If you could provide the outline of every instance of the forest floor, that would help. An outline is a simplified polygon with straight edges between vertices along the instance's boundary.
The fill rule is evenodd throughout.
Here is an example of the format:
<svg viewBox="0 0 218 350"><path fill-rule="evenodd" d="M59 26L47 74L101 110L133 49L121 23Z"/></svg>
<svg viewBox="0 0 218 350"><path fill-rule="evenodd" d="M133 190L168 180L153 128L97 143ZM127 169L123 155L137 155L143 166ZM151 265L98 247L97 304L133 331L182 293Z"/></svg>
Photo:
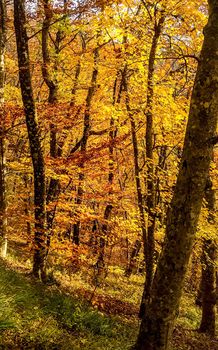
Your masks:
<svg viewBox="0 0 218 350"><path fill-rule="evenodd" d="M111 268L102 286L95 288L90 281L90 277L82 271L70 275L58 270L54 274L56 282L46 286L34 279L30 274L30 261L21 245L11 242L8 258L0 261L0 349L16 349L43 350L47 349L74 350L82 349L87 350L128 350L134 344L139 327L138 310L143 284L143 276L134 275L129 278L123 276L123 271L116 267ZM218 350L218 339L212 339L197 332L200 320L200 309L194 305L192 294L184 293L173 339L172 350Z"/></svg>

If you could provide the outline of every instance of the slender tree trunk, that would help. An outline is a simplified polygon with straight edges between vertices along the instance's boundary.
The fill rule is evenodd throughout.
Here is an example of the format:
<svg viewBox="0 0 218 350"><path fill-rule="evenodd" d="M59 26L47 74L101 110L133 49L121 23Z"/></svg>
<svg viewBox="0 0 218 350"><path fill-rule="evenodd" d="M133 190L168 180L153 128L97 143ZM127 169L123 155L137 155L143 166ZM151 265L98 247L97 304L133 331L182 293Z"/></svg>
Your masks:
<svg viewBox="0 0 218 350"><path fill-rule="evenodd" d="M104 216L105 223L102 225L102 230L100 238L99 247L99 254L97 262L95 267L96 269L96 273L95 277L96 281L96 284L99 285L101 280L105 277L105 248L107 240L106 238L108 235L108 225L107 221L110 220L111 214L113 207L111 204L108 204L105 209Z"/></svg>
<svg viewBox="0 0 218 350"><path fill-rule="evenodd" d="M199 331L203 333L207 333L211 336L215 336L216 295L216 251L217 247L214 239L205 238L203 243L202 254L202 269L201 290L202 312L202 316L201 323ZM208 223L214 226L215 224L216 201L216 197L212 182L210 178L208 178L205 190L205 195L208 211Z"/></svg>
<svg viewBox="0 0 218 350"><path fill-rule="evenodd" d="M91 83L87 94L85 106L83 135L81 143L81 153L82 159L80 164L79 183L77 193L76 204L79 209L79 205L81 205L83 196L84 171L85 157L91 125L90 114L91 105L94 94L95 93L98 74L99 47L98 45L94 51L94 66L92 74ZM78 247L80 240L80 227L81 223L79 217L76 222L73 226L73 241ZM77 209L77 216L79 216L79 212Z"/></svg>
<svg viewBox="0 0 218 350"><path fill-rule="evenodd" d="M28 41L26 28L27 24L26 20L25 11L24 0L14 0L14 22L16 37L19 72L19 77L24 108L28 133L30 150L33 165L34 179L34 195L35 217L35 237L34 241L35 245L33 267L33 274L38 278L41 276L42 281L46 281L46 250L45 246L46 236L46 200L45 177L45 167L39 127L37 122L37 118L31 80L29 56Z"/></svg>
<svg viewBox="0 0 218 350"><path fill-rule="evenodd" d="M135 272L136 268L137 257L138 257L142 244L141 240L136 240L130 256L130 260L125 272L125 275L128 277L130 277L131 274Z"/></svg>
<svg viewBox="0 0 218 350"><path fill-rule="evenodd" d="M202 315L201 322L199 330L200 332L208 334L213 337L215 336L216 324L216 264L216 250L217 248L215 242L211 239L205 239L203 244L202 263Z"/></svg>
<svg viewBox="0 0 218 350"><path fill-rule="evenodd" d="M74 107L75 105L76 91L77 91L79 79L81 71L81 57L84 53L86 49L86 45L85 40L82 33L80 33L81 42L82 50L81 56L79 58L76 66L75 73L74 82L72 90L72 96L70 104L71 107Z"/></svg>
<svg viewBox="0 0 218 350"><path fill-rule="evenodd" d="M158 206L158 218L161 225L162 226L164 222L164 220L163 219L166 212L166 209L167 205L163 201L161 193L161 176L160 172L163 171L167 172L167 165L166 161L168 156L167 151L167 145L162 145L160 148L159 154L159 158L158 165L156 168L155 175L156 180L155 191L155 206ZM165 180L165 185L167 188L167 180Z"/></svg>
<svg viewBox="0 0 218 350"><path fill-rule="evenodd" d="M5 126L5 122L4 99L5 73L5 56L6 34L6 4L5 0L0 0L0 235L2 240L1 243L1 255L4 259L7 254L7 208L6 185L6 149Z"/></svg>
<svg viewBox="0 0 218 350"><path fill-rule="evenodd" d="M126 63L123 72L123 88L126 95L125 97L126 101L126 107L130 121L131 125L131 129L133 148L134 162L135 178L137 195L138 211L139 209L140 221L141 226L144 245L145 255L148 255L146 250L147 246L146 241L147 243L147 235L145 215L145 211L143 198L142 187L140 177L139 153L138 147L138 143L136 130L136 126L133 113L132 113L130 105L130 100L128 91L127 70L128 68ZM139 240L136 240L134 249L131 255L130 266L129 264L128 275L132 274L130 270L135 262L138 253L141 247Z"/></svg>
<svg viewBox="0 0 218 350"><path fill-rule="evenodd" d="M49 90L48 101L49 104L53 105L57 102L58 84L56 80L52 79L50 69L50 64L49 43L49 29L52 21L53 15L52 5L50 0L43 0L44 14L44 18L42 28L42 55L43 59L42 72L43 78ZM46 204L48 205L57 199L60 189L60 180L51 177L46 197ZM50 124L50 155L53 159L57 157L59 152L60 155L62 150L58 149L57 138L57 127L52 121ZM49 250L51 241L53 223L55 215L56 206L55 206L48 210L46 214L47 224L47 255ZM61 34L59 30L56 34L55 49L57 57L59 53L59 47L61 38ZM57 66L55 66L55 70L57 70Z"/></svg>
<svg viewBox="0 0 218 350"><path fill-rule="evenodd" d="M44 14L44 18L42 28L42 55L43 59L42 72L43 78L45 82L49 89L49 93L48 100L49 103L53 103L57 101L57 84L51 78L49 65L50 67L50 58L48 46L49 32L49 30L53 16L52 5L50 0L43 0Z"/></svg>
<svg viewBox="0 0 218 350"><path fill-rule="evenodd" d="M104 276L105 268L105 247L107 242L108 230L108 220L110 220L113 207L112 203L110 201L112 193L112 188L114 180L114 143L117 133L117 129L115 126L113 115L110 120L109 143L109 167L108 182L109 186L108 199L108 203L106 206L104 213L104 222L102 226L102 233L100 237L99 252L98 259L96 265L96 280L98 284L100 278L101 280ZM122 80L121 82L117 97L118 81L118 73L114 82L113 95L113 106L120 103L121 98L122 84Z"/></svg>
<svg viewBox="0 0 218 350"><path fill-rule="evenodd" d="M147 194L146 195L147 217L147 239L144 240L145 251L146 275L146 282L141 304L140 309L140 316L145 312L146 305L149 301L151 296L151 287L153 278L154 270L154 260L155 240L154 236L155 230L156 213L155 206L154 163L153 154L153 115L154 93L154 79L155 63L156 55L158 44L160 38L164 23L165 19L165 15L163 11L157 24L155 18L154 33L150 50L149 57L148 69L147 84L147 97L146 114L145 112L146 120L146 133L145 137L146 149L146 160L147 164L146 181Z"/></svg>
<svg viewBox="0 0 218 350"><path fill-rule="evenodd" d="M191 101L189 116L180 168L175 189L167 219L166 234L163 250L159 259L152 286L151 295L152 297L142 320L138 337L134 350L165 350L169 349L169 343L174 323L180 300L186 272L199 217L208 173L213 151L214 143L218 140L215 136L217 128L218 106L218 62L217 58L218 46L218 0L212 0L207 3L209 3L209 20L207 25L204 30L204 42L200 57L194 86Z"/></svg>
<svg viewBox="0 0 218 350"><path fill-rule="evenodd" d="M31 182L27 174L26 173L23 177L23 179L25 190L26 191L25 194L26 196L24 202L24 206L25 204L24 210L26 217L28 217L30 216L30 208L31 202L29 192L30 194L30 182ZM28 218L26 219L27 237L27 241L29 244L31 237L32 229L30 220Z"/></svg>
<svg viewBox="0 0 218 350"><path fill-rule="evenodd" d="M81 58L79 58L79 59L76 66L74 82L72 90L72 96L70 104L71 107L74 107L75 105L76 92L77 90L79 78L81 71Z"/></svg>

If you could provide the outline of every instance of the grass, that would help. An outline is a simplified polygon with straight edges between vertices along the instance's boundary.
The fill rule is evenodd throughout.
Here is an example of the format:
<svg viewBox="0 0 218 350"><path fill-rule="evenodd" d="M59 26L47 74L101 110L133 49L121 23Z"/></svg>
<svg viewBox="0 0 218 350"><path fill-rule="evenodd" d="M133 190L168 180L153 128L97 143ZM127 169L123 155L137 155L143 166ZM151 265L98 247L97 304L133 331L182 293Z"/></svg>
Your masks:
<svg viewBox="0 0 218 350"><path fill-rule="evenodd" d="M54 286L46 287L7 268L2 262L0 265L0 300L1 305L0 310L0 349L66 349L70 350L85 349L90 350L95 349L114 350L129 349L137 333L137 327L128 322L125 322L115 317L109 317L98 311L79 299L62 293Z"/></svg>
<svg viewBox="0 0 218 350"><path fill-rule="evenodd" d="M201 310L200 308L195 306L194 302L194 298L191 298L190 295L185 294L182 298L180 307L180 311L179 316L177 322L178 325L183 327L184 328L195 329L195 330L199 328L200 324L201 316Z"/></svg>
<svg viewBox="0 0 218 350"><path fill-rule="evenodd" d="M91 284L91 274L84 271L73 274L71 278L63 271L54 271L54 276L61 283L61 287L51 286L45 286L20 272L29 270L30 265L19 263L14 255L10 254L7 259L7 264L13 267L13 269L6 266L5 262L0 261L0 349L28 349L41 350L48 349L53 350L57 349L64 350L129 350L134 343L138 332L139 323L136 317L136 313L130 317L126 317L122 303L117 316L107 316L115 310L115 303L124 302L135 307L130 310L137 310L140 301L143 285L143 276L133 275L129 279L125 277L122 269L115 267L111 268L102 286L97 288L95 294L106 298L100 298L100 302L106 301L111 309L107 314L100 312L95 303L95 308L85 301L83 292L88 291L91 296L95 287ZM199 309L194 304L193 295L184 293L182 300L173 343L171 350L213 350L218 349L217 342L195 332L199 326L201 314Z"/></svg>

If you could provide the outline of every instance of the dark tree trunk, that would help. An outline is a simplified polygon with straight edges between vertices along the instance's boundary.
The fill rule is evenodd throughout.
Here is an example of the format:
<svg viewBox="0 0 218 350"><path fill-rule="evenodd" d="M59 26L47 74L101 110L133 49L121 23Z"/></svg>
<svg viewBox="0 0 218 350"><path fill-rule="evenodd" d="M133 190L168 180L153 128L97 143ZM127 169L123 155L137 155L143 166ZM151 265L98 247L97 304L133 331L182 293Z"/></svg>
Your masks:
<svg viewBox="0 0 218 350"><path fill-rule="evenodd" d="M137 257L138 257L142 244L141 240L136 240L130 256L130 260L126 270L125 273L126 276L129 277L130 277L131 274L135 272L136 268Z"/></svg>
<svg viewBox="0 0 218 350"><path fill-rule="evenodd" d="M123 89L125 93L125 97L126 107L130 121L131 125L131 131L133 147L134 163L135 178L137 197L137 201L140 218L140 222L141 226L144 245L144 250L146 251L147 244L144 243L147 242L147 235L145 215L145 211L143 198L142 187L140 177L139 153L138 147L138 143L136 130L136 126L134 118L134 115L131 110L130 101L128 90L127 71L128 68L126 63L123 72ZM132 252L129 266L128 271L128 275L130 275L140 249L141 243L137 238L135 246Z"/></svg>
<svg viewBox="0 0 218 350"><path fill-rule="evenodd" d="M159 174L163 171L166 172L167 170L167 163L166 161L169 154L167 152L168 146L163 144L160 148L158 156L159 156L158 165L156 168L155 173L156 182L155 189L155 205L158 206L158 217L160 225L163 226L164 222L164 218L167 210L167 204L165 200L164 202L161 193L161 174ZM166 179L165 181L165 187L169 186L168 185Z"/></svg>
<svg viewBox="0 0 218 350"><path fill-rule="evenodd" d="M76 222L73 226L73 243L79 246L80 240L80 230L81 222L79 218L79 206L82 202L83 192L84 172L85 158L90 130L91 127L90 112L92 100L95 92L98 74L99 47L97 46L94 51L94 67L92 73L91 83L87 94L85 106L84 121L83 135L81 141L81 155L82 159L80 164L79 183L77 193L77 197L75 201L78 208L77 211L77 215L78 217Z"/></svg>
<svg viewBox="0 0 218 350"><path fill-rule="evenodd" d="M148 69L147 86L147 97L146 114L145 112L146 120L146 133L145 137L146 149L146 160L147 164L146 181L147 194L146 195L146 203L148 216L147 219L147 238L144 242L145 249L144 250L145 254L146 274L146 282L140 308L140 317L145 312L146 304L149 303L151 295L151 287L153 278L154 270L154 262L155 240L154 236L155 230L156 213L155 206L155 187L153 150L154 143L153 138L153 121L154 87L154 75L156 54L159 40L162 32L163 26L165 19L165 15L163 11L157 24L155 18L154 33L150 50L149 57Z"/></svg>
<svg viewBox="0 0 218 350"><path fill-rule="evenodd" d="M104 219L105 221L103 225L102 226L102 235L100 236L99 249L99 254L97 262L95 266L96 271L95 278L96 284L99 285L101 281L105 276L105 254L106 238L108 234L108 225L107 221L110 220L111 214L113 207L110 203L106 207L104 214Z"/></svg>
<svg viewBox="0 0 218 350"><path fill-rule="evenodd" d="M212 239L205 239L203 244L202 265L203 263L202 272L202 317L200 326L199 330L200 332L209 334L211 336L215 336L215 332L216 298L216 245Z"/></svg>
<svg viewBox="0 0 218 350"><path fill-rule="evenodd" d="M23 177L23 180L26 194L25 192L24 209L24 211L27 218L26 220L27 232L27 242L30 243L32 230L31 223L28 217L30 217L30 209L31 205L30 194L28 193L32 193L30 191L30 184L31 182L27 174L26 173Z"/></svg>
<svg viewBox="0 0 218 350"><path fill-rule="evenodd" d="M34 241L35 245L33 267L33 274L38 278L41 276L42 281L46 281L46 250L45 246L46 234L46 200L45 177L45 170L40 131L37 123L36 112L31 81L29 56L28 41L26 26L27 26L25 12L24 0L14 0L14 22L16 37L19 72L19 77L24 108L28 133L31 156L33 165L34 179L34 195L35 217L35 237Z"/></svg>
<svg viewBox="0 0 218 350"><path fill-rule="evenodd" d="M99 284L99 280L103 279L105 271L105 247L107 242L108 230L108 220L110 220L113 207L112 203L110 201L112 192L112 188L114 180L114 143L116 138L117 132L117 128L116 128L113 115L110 120L109 143L109 166L108 183L109 187L108 196L108 203L106 206L104 213L104 222L102 226L102 233L100 237L99 248L99 254L97 262L95 267L96 269L96 273L95 277L97 284ZM113 92L113 106L120 103L121 98L122 84L122 80L118 89L118 78L119 74L118 72L114 83ZM119 93L117 95L117 88Z"/></svg>
<svg viewBox="0 0 218 350"><path fill-rule="evenodd" d="M49 104L54 105L58 100L57 96L58 92L58 82L54 79L52 79L50 69L50 64L51 62L49 50L49 30L52 20L53 16L53 12L52 5L50 0L43 0L44 14L44 18L42 28L42 55L43 59L42 72L43 78L49 90L48 101ZM62 149L63 145L58 147L57 132L57 128L53 121L50 124L50 155L53 159L56 158L62 154ZM50 204L56 200L59 194L60 190L60 183L59 179L51 178L48 189L46 199L46 205ZM55 216L56 208L55 204L51 209L47 210L46 216L47 220L47 229L48 233L47 238L47 255L49 250L52 234L52 229ZM57 58L60 52L60 44L62 40L63 36L61 30L57 30L54 46L55 44L55 51ZM57 71L58 69L57 64L54 64L54 70Z"/></svg>
<svg viewBox="0 0 218 350"><path fill-rule="evenodd" d="M6 35L6 4L5 0L0 0L0 225L1 247L1 256L4 258L7 254L7 207L6 184L6 148L5 125L5 120L4 97L5 75L5 57Z"/></svg>
<svg viewBox="0 0 218 350"><path fill-rule="evenodd" d="M215 325L216 303L216 250L217 248L214 239L209 239L205 238L203 243L202 254L202 275L200 287L201 295L202 313L202 317L199 332L206 333L212 336L215 336ZM208 211L208 223L214 226L215 224L216 198L215 191L212 182L210 178L208 178L205 190L205 197L207 205Z"/></svg>
<svg viewBox="0 0 218 350"><path fill-rule="evenodd" d="M165 350L169 349L169 343L180 300L186 272L202 204L207 177L212 156L214 143L217 127L218 105L218 62L217 58L218 46L218 0L209 1L209 21L204 30L205 36L193 90L188 122L180 168L175 189L167 219L166 234L163 250L159 259L152 286L151 295L152 297L142 320L138 337L134 350Z"/></svg>
<svg viewBox="0 0 218 350"><path fill-rule="evenodd" d="M81 71L81 57L84 53L86 49L86 43L82 33L80 33L81 43L82 47L82 51L81 56L80 56L76 66L75 73L74 82L72 90L72 96L70 104L71 107L74 107L75 105L76 92L78 87L79 79Z"/></svg>

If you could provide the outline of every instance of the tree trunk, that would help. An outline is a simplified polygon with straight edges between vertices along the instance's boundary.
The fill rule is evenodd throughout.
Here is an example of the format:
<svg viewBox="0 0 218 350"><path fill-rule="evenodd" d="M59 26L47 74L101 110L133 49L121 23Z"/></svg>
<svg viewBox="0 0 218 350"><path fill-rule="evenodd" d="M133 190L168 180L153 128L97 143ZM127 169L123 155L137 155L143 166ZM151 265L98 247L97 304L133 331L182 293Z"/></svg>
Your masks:
<svg viewBox="0 0 218 350"><path fill-rule="evenodd" d="M123 71L123 88L126 95L125 97L126 107L130 121L131 125L131 131L133 147L134 163L135 178L137 197L137 201L140 218L140 222L141 226L144 245L145 254L147 254L146 250L147 246L147 235L145 215L145 211L143 198L142 187L140 177L139 153L138 147L138 143L136 130L136 126L134 118L134 115L131 110L129 94L128 90L127 71L127 64L126 64ZM141 242L137 239L135 243L135 246L131 255L130 266L129 264L128 275L131 275L131 270L138 254L141 246Z"/></svg>
<svg viewBox="0 0 218 350"><path fill-rule="evenodd" d="M104 213L104 222L102 226L102 235L100 236L99 253L98 259L96 265L96 272L95 279L98 285L100 280L104 277L105 267L105 247L107 242L108 230L108 225L107 221L110 220L113 207L112 203L110 202L112 193L112 188L114 180L114 143L117 133L117 129L115 126L113 115L110 120L109 143L109 166L108 183L109 187L108 196L108 203L106 206ZM116 96L118 81L119 72L118 72L114 83L113 92L113 106L120 103L121 98L122 84L122 80L118 91L118 96Z"/></svg>
<svg viewBox="0 0 218 350"><path fill-rule="evenodd" d="M201 324L199 331L203 333L207 333L211 336L215 336L215 325L216 303L216 244L214 239L205 238L203 243L202 254L202 267L201 290L202 314ZM207 205L208 211L208 223L214 226L215 224L216 198L215 191L212 182L210 178L208 178L205 190L205 197Z"/></svg>
<svg viewBox="0 0 218 350"><path fill-rule="evenodd" d="M163 250L159 259L152 286L151 295L152 297L141 323L138 338L134 350L168 350L174 322L178 308L185 276L199 217L201 207L210 164L212 157L214 142L218 141L215 136L217 127L218 105L218 62L217 58L218 46L218 0L209 1L209 20L207 25L204 30L205 37L195 80L192 96L188 122L180 168L170 209L167 219L166 234Z"/></svg>
<svg viewBox="0 0 218 350"><path fill-rule="evenodd" d="M136 240L130 256L130 260L125 272L125 276L128 277L136 270L136 266L137 258L139 254L142 244L141 240Z"/></svg>
<svg viewBox="0 0 218 350"><path fill-rule="evenodd" d="M51 80L49 67L50 63L50 58L48 46L49 30L51 23L53 15L52 7L50 0L43 0L44 14L44 18L42 28L42 55L43 59L42 72L43 78L45 82L49 89L49 93L48 100L49 103L53 103L58 100L57 99L57 84L52 79Z"/></svg>
<svg viewBox="0 0 218 350"><path fill-rule="evenodd" d="M200 326L199 331L203 333L206 333L213 337L215 336L215 332L216 298L216 267L215 269L216 263L216 246L215 242L211 239L205 239L203 244L202 265L203 263L202 272L202 317Z"/></svg>
<svg viewBox="0 0 218 350"><path fill-rule="evenodd" d="M81 153L82 159L80 165L79 182L76 201L76 205L78 206L82 203L83 193L84 171L85 155L87 147L90 130L91 127L90 112L92 100L96 89L96 86L98 74L99 47L100 46L97 46L94 51L94 67L92 73L91 83L87 94L85 106L83 134L81 144ZM76 222L73 226L73 242L77 245L79 245L80 237L80 227L81 223L79 217L78 218ZM77 216L79 216L79 212L77 209Z"/></svg>
<svg viewBox="0 0 218 350"><path fill-rule="evenodd" d="M5 56L6 34L6 4L5 0L0 0L0 235L2 240L1 245L1 255L4 259L7 254L7 208L6 185L6 150L5 127L5 122L4 99L5 73Z"/></svg>
<svg viewBox="0 0 218 350"><path fill-rule="evenodd" d="M30 217L30 212L31 202L29 193L32 193L30 192L30 188L31 178L30 180L27 174L24 174L23 179L25 190L24 208L24 210L26 217L26 222L27 242L30 243L32 230L31 223L28 217Z"/></svg>
<svg viewBox="0 0 218 350"><path fill-rule="evenodd" d="M147 93L146 118L146 133L145 137L146 149L146 159L147 165L146 180L146 184L147 192L146 197L147 215L148 213L147 222L147 238L144 242L145 247L144 251L145 253L146 275L146 282L140 308L140 317L145 312L146 304L149 303L152 283L154 271L154 260L155 240L154 236L155 230L155 223L156 219L155 204L154 166L153 151L154 142L153 139L153 115L154 93L154 75L156 54L159 41L165 19L165 15L163 11L157 24L155 18L154 33L152 40L152 43L149 55L148 71L147 82Z"/></svg>
<svg viewBox="0 0 218 350"><path fill-rule="evenodd" d="M46 234L46 200L45 177L45 168L42 148L40 131L38 126L36 112L31 80L28 43L28 40L26 28L27 24L26 20L24 0L14 0L14 22L16 37L19 72L19 77L24 108L26 119L31 157L32 158L34 177L34 195L35 217L35 236L34 241L35 245L33 267L33 275L38 278L41 276L42 281L46 281L46 250L45 246Z"/></svg>
<svg viewBox="0 0 218 350"><path fill-rule="evenodd" d="M43 0L44 14L44 18L42 28L42 55L43 59L42 72L43 78L49 90L48 101L49 104L53 105L57 102L58 84L56 80L52 79L49 64L50 66L50 57L48 44L49 36L49 30L52 20L53 16L52 5L50 0ZM57 129L55 124L52 121L50 124L50 154L51 158L57 158L58 155L62 153L62 149L58 149L57 136ZM51 203L56 200L60 191L60 183L59 179L51 178L48 189L46 197L46 203L47 205ZM46 214L47 224L47 255L50 247L51 240L53 223L55 216L56 206L55 206L48 210ZM58 30L56 34L55 47L55 51L57 56L60 54L59 50L60 42L62 39L61 31ZM54 70L58 70L57 65L56 64Z"/></svg>
<svg viewBox="0 0 218 350"><path fill-rule="evenodd" d="M84 53L85 53L86 49L86 43L84 38L82 32L80 34L82 50L81 54L79 58L76 66L75 73L74 82L72 90L72 95L71 99L70 106L73 107L75 106L76 92L78 88L79 79L81 71L81 58Z"/></svg>
<svg viewBox="0 0 218 350"><path fill-rule="evenodd" d="M98 259L96 264L95 266L96 272L95 277L95 281L96 285L98 285L102 282L101 281L105 276L105 254L106 238L108 234L108 225L107 221L110 220L111 214L113 207L111 204L108 204L105 209L104 216L105 223L102 225L102 235L100 236L99 253Z"/></svg>

